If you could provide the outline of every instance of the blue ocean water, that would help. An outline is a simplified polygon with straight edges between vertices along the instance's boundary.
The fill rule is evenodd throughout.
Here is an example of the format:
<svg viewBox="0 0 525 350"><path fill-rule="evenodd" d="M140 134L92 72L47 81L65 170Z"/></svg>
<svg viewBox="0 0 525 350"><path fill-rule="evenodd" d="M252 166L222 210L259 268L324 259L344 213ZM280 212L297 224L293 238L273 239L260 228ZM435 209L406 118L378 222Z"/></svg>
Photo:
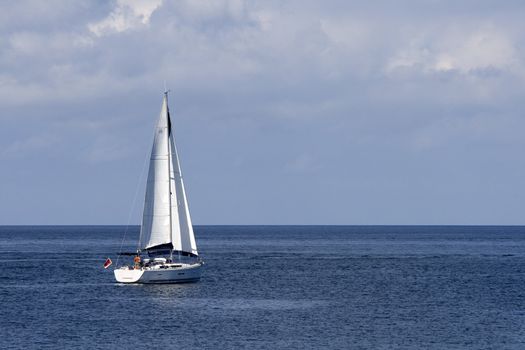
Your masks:
<svg viewBox="0 0 525 350"><path fill-rule="evenodd" d="M124 230L122 226L2 226L0 230L0 349L45 349L68 348L104 349L122 348L247 349L525 349L525 227L449 226L199 226L195 228L199 250L206 263L200 283L178 285L123 285L115 283L111 271L101 268L107 256L116 261ZM139 227L131 227L124 242L124 250L134 250Z"/></svg>

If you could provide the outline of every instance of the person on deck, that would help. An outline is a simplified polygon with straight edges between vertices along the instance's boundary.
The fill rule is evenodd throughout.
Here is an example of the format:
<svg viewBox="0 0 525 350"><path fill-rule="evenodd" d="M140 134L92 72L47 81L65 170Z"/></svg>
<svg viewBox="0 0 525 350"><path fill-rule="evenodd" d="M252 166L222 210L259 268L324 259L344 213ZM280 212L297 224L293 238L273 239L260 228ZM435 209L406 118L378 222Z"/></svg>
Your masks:
<svg viewBox="0 0 525 350"><path fill-rule="evenodd" d="M141 260L140 255L139 257L138 255L134 257L134 264L135 269L140 269L141 265Z"/></svg>

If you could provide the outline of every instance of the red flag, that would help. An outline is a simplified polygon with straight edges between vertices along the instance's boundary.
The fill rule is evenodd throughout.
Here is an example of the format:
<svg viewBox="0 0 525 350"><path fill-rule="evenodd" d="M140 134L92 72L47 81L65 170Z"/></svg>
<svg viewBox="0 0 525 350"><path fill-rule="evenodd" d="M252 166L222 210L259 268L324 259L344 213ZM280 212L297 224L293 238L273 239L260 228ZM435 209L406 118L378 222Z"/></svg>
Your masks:
<svg viewBox="0 0 525 350"><path fill-rule="evenodd" d="M104 264L104 268L107 269L112 263L111 259L108 257Z"/></svg>

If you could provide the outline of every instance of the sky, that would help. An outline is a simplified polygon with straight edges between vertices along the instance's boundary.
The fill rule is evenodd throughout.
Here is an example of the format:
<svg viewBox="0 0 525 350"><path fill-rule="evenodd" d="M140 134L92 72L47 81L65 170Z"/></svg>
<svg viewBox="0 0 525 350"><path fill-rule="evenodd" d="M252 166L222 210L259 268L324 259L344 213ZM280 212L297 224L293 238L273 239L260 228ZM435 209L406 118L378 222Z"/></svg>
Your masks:
<svg viewBox="0 0 525 350"><path fill-rule="evenodd" d="M145 168L165 85L170 89L170 110L194 224L430 224L525 224L525 1L462 0L264 1L219 0L215 1L123 0L111 1L27 0L0 3L0 224L140 224L146 177Z"/></svg>

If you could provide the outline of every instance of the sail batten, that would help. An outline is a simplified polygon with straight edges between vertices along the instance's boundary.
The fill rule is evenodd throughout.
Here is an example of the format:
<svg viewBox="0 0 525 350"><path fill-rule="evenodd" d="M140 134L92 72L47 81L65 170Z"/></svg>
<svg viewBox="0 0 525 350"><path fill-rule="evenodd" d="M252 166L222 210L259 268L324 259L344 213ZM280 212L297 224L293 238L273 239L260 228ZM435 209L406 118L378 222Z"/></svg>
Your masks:
<svg viewBox="0 0 525 350"><path fill-rule="evenodd" d="M165 249L169 243L173 251L182 252L191 256L198 254L185 191L181 173L181 168L171 128L171 123L166 96L164 96L161 112L155 131L155 135L150 160L141 232L140 249L152 250Z"/></svg>

